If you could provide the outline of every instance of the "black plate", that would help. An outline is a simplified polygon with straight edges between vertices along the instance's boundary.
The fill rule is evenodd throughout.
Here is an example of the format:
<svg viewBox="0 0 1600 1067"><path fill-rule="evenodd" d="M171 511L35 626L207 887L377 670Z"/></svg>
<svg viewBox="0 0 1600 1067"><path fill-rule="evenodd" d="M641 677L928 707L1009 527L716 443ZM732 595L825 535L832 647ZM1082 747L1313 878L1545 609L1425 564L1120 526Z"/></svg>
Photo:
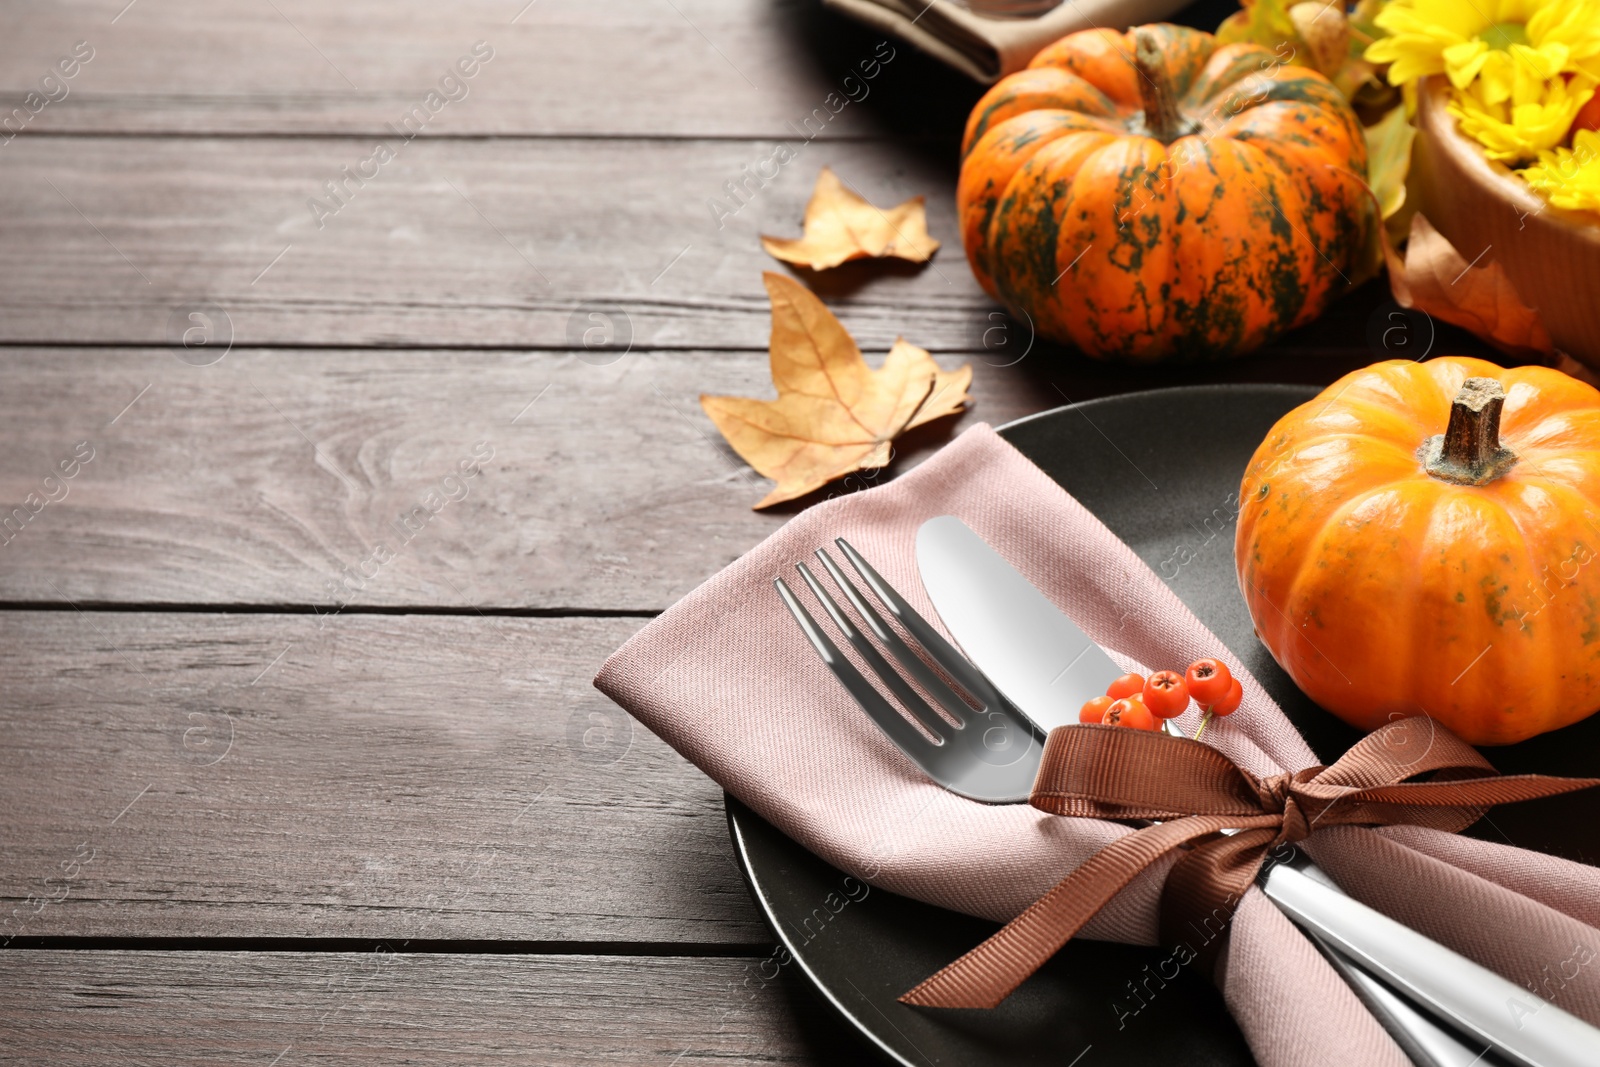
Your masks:
<svg viewBox="0 0 1600 1067"><path fill-rule="evenodd" d="M943 1012L905 1007L896 997L985 938L996 926L864 886L826 864L729 796L726 806L736 852L748 885L792 962L781 955L764 968L799 967L844 1017L895 1062L923 1067L930 1064L1071 1066L1085 1048L1082 1065L1249 1065L1253 1060L1216 990L1188 967L1135 1016L1119 1016L1131 1003L1125 983L1145 981L1144 968L1168 957L1166 951L1076 940L994 1012ZM999 432L1097 515L1155 570L1265 686L1325 763L1333 761L1361 736L1309 702L1260 645L1237 587L1232 554L1237 489L1248 458L1278 418L1318 391L1304 386L1247 385L1156 390L1068 406L1009 424ZM1600 790L1500 808L1468 833L1593 863L1600 857ZM1501 771L1582 775L1600 772L1600 715L1567 729L1486 754Z"/></svg>

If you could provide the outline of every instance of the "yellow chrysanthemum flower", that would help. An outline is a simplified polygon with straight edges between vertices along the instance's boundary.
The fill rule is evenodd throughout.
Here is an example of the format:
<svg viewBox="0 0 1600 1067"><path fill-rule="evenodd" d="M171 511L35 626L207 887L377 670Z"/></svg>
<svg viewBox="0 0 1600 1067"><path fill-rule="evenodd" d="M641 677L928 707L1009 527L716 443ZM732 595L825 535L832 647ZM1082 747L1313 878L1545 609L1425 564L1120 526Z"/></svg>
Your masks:
<svg viewBox="0 0 1600 1067"><path fill-rule="evenodd" d="M1510 99L1490 104L1476 91L1452 92L1448 111L1458 119L1461 131L1481 144L1490 158L1510 164L1530 161L1565 141L1578 112L1595 92L1593 83L1586 80L1569 83L1558 77L1524 96L1520 91Z"/></svg>
<svg viewBox="0 0 1600 1067"><path fill-rule="evenodd" d="M1519 172L1528 184L1556 206L1564 209L1600 212L1600 131L1580 130L1575 134L1573 148L1559 148L1541 153L1537 164Z"/></svg>
<svg viewBox="0 0 1600 1067"><path fill-rule="evenodd" d="M1568 71L1600 80L1600 0L1394 0L1374 20L1389 35L1370 44L1364 55L1369 62L1389 65L1389 83L1400 86L1431 74L1445 73L1458 91L1474 86L1480 99L1491 108L1515 97L1531 98L1537 85Z"/></svg>

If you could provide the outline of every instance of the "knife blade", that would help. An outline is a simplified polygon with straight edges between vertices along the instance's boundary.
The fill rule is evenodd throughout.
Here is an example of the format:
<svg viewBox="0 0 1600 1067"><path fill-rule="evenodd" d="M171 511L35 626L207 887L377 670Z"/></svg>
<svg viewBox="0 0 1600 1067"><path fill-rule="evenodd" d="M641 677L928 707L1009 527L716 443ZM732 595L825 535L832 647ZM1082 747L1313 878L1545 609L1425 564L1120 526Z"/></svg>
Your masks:
<svg viewBox="0 0 1600 1067"><path fill-rule="evenodd" d="M943 624L970 659L1026 717L1046 733L1057 726L1076 723L1082 703L1101 694L1124 671L1064 613L964 522L951 515L926 520L916 535L916 555L921 580Z"/></svg>

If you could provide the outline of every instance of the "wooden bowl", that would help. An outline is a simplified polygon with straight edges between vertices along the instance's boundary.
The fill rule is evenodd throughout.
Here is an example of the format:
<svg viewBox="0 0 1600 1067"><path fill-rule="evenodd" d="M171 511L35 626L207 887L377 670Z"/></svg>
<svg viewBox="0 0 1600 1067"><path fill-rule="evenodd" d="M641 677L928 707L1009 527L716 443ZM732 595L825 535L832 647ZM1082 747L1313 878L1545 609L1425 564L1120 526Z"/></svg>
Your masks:
<svg viewBox="0 0 1600 1067"><path fill-rule="evenodd" d="M1449 84L1443 76L1434 76L1420 86L1417 121L1419 133L1414 144L1410 189L1418 208L1468 261L1498 261L1524 303L1537 309L1556 346L1593 368L1600 369L1600 301L1594 297L1600 282L1600 215L1562 210L1548 203L1505 166L1489 160L1475 141L1460 133L1447 108Z"/></svg>

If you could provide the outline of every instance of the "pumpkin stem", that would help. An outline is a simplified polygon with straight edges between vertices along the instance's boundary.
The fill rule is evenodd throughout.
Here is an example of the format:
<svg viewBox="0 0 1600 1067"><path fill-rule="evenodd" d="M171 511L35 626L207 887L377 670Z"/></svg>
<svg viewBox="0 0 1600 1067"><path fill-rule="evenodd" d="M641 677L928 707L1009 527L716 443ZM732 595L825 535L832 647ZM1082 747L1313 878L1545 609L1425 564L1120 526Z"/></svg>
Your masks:
<svg viewBox="0 0 1600 1067"><path fill-rule="evenodd" d="M1139 75L1139 86L1143 105L1146 134L1167 145L1190 132L1192 124L1181 114L1162 52L1160 38L1146 27L1139 27L1132 31L1134 46L1133 62Z"/></svg>
<svg viewBox="0 0 1600 1067"><path fill-rule="evenodd" d="M1503 475L1517 460L1515 453L1499 444L1499 425L1506 394L1500 382L1491 378L1475 377L1466 379L1453 401L1446 433L1427 439L1418 452L1430 476L1459 484L1484 485Z"/></svg>

